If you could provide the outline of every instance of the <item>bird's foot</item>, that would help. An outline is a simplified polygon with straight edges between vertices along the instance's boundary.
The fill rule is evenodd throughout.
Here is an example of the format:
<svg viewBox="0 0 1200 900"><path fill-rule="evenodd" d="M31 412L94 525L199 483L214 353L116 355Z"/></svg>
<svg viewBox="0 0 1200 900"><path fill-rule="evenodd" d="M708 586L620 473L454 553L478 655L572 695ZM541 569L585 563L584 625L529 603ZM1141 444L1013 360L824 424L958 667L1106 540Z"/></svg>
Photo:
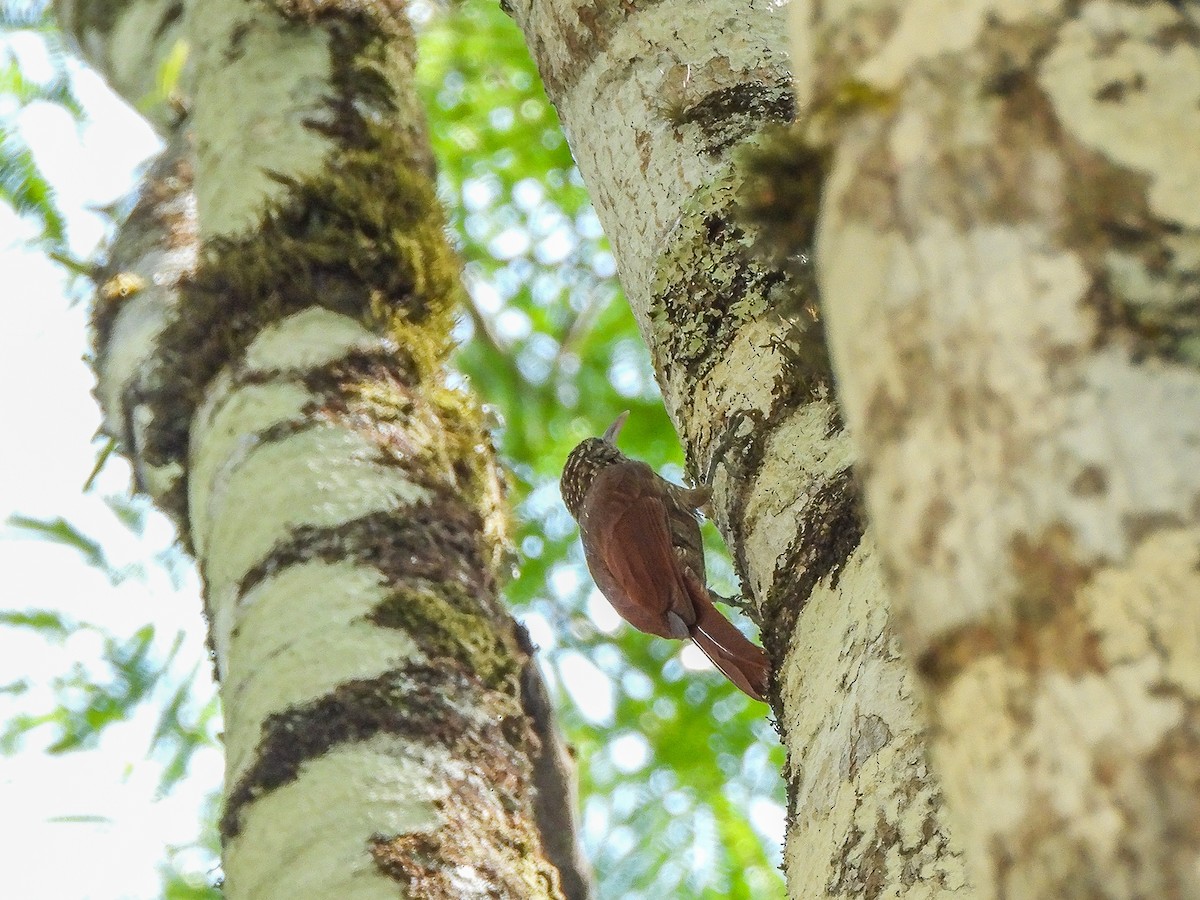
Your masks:
<svg viewBox="0 0 1200 900"><path fill-rule="evenodd" d="M714 593L710 590L710 594L714 600L728 606L732 607L745 614L750 614L753 610L750 598L742 595L738 595L731 597L724 597L718 594Z"/></svg>
<svg viewBox="0 0 1200 900"><path fill-rule="evenodd" d="M709 517L712 489L707 485L701 485L694 488L676 488L680 500L688 509L705 511L705 516Z"/></svg>
<svg viewBox="0 0 1200 900"><path fill-rule="evenodd" d="M716 447L712 450L707 470L705 474L703 484L711 486L715 478L717 466L726 461L725 457L736 437L738 427L745 418L745 414L741 412L735 412L731 418L729 423L722 434L717 440Z"/></svg>

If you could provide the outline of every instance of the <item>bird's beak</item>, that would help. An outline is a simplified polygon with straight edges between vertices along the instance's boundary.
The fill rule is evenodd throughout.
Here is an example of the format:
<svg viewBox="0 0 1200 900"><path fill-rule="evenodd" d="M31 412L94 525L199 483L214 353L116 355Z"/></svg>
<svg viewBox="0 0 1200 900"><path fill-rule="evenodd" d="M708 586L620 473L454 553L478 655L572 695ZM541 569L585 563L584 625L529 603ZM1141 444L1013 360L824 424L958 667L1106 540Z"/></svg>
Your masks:
<svg viewBox="0 0 1200 900"><path fill-rule="evenodd" d="M618 435L630 413L627 409L626 411L622 412L603 434L602 438L606 443L615 444Z"/></svg>

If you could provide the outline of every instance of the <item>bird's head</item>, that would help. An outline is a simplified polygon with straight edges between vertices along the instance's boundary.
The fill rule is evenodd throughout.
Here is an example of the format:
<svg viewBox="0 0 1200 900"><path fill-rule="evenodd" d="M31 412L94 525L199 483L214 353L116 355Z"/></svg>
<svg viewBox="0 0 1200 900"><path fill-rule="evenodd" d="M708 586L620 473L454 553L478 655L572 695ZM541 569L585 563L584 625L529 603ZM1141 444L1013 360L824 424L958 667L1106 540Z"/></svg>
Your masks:
<svg viewBox="0 0 1200 900"><path fill-rule="evenodd" d="M596 474L603 468L626 459L625 455L616 446L617 437L629 414L626 410L609 427L601 437L587 438L575 447L567 457L560 482L562 497L568 510L577 520L588 491Z"/></svg>

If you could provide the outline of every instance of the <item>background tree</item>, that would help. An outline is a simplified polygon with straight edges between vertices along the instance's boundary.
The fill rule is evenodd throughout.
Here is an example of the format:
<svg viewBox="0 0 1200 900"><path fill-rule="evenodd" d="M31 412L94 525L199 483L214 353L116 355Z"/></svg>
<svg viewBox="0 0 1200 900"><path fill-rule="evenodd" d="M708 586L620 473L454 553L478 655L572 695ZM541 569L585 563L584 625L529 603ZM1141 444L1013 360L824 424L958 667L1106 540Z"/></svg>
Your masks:
<svg viewBox="0 0 1200 900"><path fill-rule="evenodd" d="M790 896L922 896L966 892L962 862L945 821L939 786L926 761L925 733L912 675L896 640L871 533L864 531L852 468L855 456L834 401L832 373L808 253L824 169L817 151L754 177L771 159L747 163L747 151L765 152L765 134L792 120L794 108L783 14L777 3L695 2L608 5L599 13L588 2L520 0L511 4L567 133L617 260L621 277L695 474L713 473L715 517L734 553L740 580L778 671L773 705L788 758L789 829L784 863ZM791 199L792 245L771 238L779 223L755 224L755 207L780 193Z"/></svg>

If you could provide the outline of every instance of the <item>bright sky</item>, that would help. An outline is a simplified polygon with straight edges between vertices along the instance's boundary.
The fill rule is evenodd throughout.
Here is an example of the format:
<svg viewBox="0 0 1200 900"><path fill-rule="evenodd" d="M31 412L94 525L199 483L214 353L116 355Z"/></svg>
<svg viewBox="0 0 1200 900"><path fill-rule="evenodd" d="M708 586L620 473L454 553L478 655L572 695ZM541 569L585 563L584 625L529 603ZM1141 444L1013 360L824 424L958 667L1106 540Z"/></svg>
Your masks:
<svg viewBox="0 0 1200 900"><path fill-rule="evenodd" d="M153 621L163 655L181 628L187 639L179 654L183 673L205 655L195 579L189 575L178 592L150 559L172 539L166 523L155 516L142 541L120 525L101 497L127 492L128 470L120 460L111 461L91 495L80 492L95 462L94 436L100 417L90 393L94 380L82 358L86 350L86 303L70 304L62 270L23 244L36 231L0 205L0 356L4 361L0 404L7 421L0 453L0 609L52 608L125 637ZM32 733L23 752L0 760L0 871L5 872L4 896L29 900L146 898L159 896L158 864L168 843L187 844L195 838L200 803L221 778L221 756L213 750L196 757L189 779L165 800L154 802L161 767L145 760L156 718L149 708L133 722L110 729L98 750L53 756L42 753L50 739L49 728ZM105 232L105 217L89 209L110 203L128 192L138 165L158 146L151 132L89 72L76 78L77 90L94 123L79 129L63 111L40 104L18 116L20 132L33 149L65 212L73 251L88 258ZM66 671L71 659L100 660L100 638L95 632L79 632L60 649L29 633L0 628L0 686L26 678L32 690L17 699L0 693L0 721L17 709L38 713L52 707L49 679ZM74 551L21 537L4 524L13 513L42 518L65 517L85 533L101 539L111 560L120 565L146 563L149 576L114 587ZM39 55L23 40L15 48L38 76Z"/></svg>

